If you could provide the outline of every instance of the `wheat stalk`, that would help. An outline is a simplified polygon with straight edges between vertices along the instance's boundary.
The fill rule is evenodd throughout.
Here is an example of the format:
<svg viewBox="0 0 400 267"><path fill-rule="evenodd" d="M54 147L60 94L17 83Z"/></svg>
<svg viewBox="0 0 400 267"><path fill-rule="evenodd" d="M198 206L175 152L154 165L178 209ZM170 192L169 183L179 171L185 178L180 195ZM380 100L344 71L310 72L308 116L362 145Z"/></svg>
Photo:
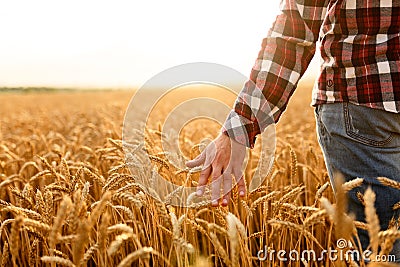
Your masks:
<svg viewBox="0 0 400 267"><path fill-rule="evenodd" d="M9 246L7 242L5 240L2 251L1 264L0 266L3 267L7 266L8 263L9 265L9 256L10 258Z"/></svg>
<svg viewBox="0 0 400 267"><path fill-rule="evenodd" d="M395 181L391 179L384 177L378 177L377 179L384 185L390 187L400 190L400 182Z"/></svg>
<svg viewBox="0 0 400 267"><path fill-rule="evenodd" d="M66 218L67 212L72 205L72 200L68 197L64 197L63 201L61 202L60 207L58 211L50 232L49 235L49 247L50 249L54 249L57 242L58 236L60 235L60 231L64 220Z"/></svg>
<svg viewBox="0 0 400 267"><path fill-rule="evenodd" d="M345 191L343 192L347 192L350 191L355 188L361 186L364 180L365 179L360 178L356 178L351 180L347 182L345 182L342 186L343 190Z"/></svg>
<svg viewBox="0 0 400 267"><path fill-rule="evenodd" d="M76 265L68 259L62 258L63 257L53 256L45 256L41 257L41 260L46 263L53 263L58 264L64 266L71 267L75 267Z"/></svg>
<svg viewBox="0 0 400 267"><path fill-rule="evenodd" d="M229 213L228 214L226 218L228 226L228 235L230 242L230 255L231 265L234 266L239 266L239 251L238 253L239 241L237 227L237 222L236 218L233 214Z"/></svg>
<svg viewBox="0 0 400 267"><path fill-rule="evenodd" d="M216 251L225 263L226 265L231 266L231 261L228 255L224 249L222 245L219 241L217 237L213 232L209 233L210 238L216 250Z"/></svg>
<svg viewBox="0 0 400 267"><path fill-rule="evenodd" d="M29 251L29 266L36 266L38 255L38 247L39 241L38 239L34 239L34 242L33 240L32 245Z"/></svg>
<svg viewBox="0 0 400 267"><path fill-rule="evenodd" d="M13 265L16 266L17 266L17 259L19 258L20 240L20 230L23 224L23 217L19 216L13 221L11 229L10 250L12 258Z"/></svg>
<svg viewBox="0 0 400 267"><path fill-rule="evenodd" d="M379 236L380 226L378 216L377 216L374 204L375 204L375 194L370 187L365 192L364 196L365 202L365 211L366 221L368 224L368 232L370 239L370 243L372 250L375 254L375 256L378 251L379 241Z"/></svg>
<svg viewBox="0 0 400 267"><path fill-rule="evenodd" d="M321 223L323 222L322 219L327 215L327 211L324 209L313 213L313 214L306 218L303 222L304 227L308 227L313 225L317 223Z"/></svg>
<svg viewBox="0 0 400 267"><path fill-rule="evenodd" d="M170 264L167 259L166 259L159 253L152 248L150 247L143 247L143 248L136 250L138 251L133 252L128 255L119 263L117 267L126 267L131 266L132 263L137 260L141 258L146 258L151 254L155 255L161 258L167 266L170 266Z"/></svg>

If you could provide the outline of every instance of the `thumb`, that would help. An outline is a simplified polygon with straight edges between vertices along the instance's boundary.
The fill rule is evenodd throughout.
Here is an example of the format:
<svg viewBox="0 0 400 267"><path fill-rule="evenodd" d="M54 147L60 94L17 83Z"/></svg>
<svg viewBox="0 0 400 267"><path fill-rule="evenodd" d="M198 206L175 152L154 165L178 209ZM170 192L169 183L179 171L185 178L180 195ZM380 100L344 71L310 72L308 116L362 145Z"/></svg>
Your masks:
<svg viewBox="0 0 400 267"><path fill-rule="evenodd" d="M186 166L190 168L196 167L204 163L206 156L205 150L206 151L205 149L203 152L194 159L186 162Z"/></svg>

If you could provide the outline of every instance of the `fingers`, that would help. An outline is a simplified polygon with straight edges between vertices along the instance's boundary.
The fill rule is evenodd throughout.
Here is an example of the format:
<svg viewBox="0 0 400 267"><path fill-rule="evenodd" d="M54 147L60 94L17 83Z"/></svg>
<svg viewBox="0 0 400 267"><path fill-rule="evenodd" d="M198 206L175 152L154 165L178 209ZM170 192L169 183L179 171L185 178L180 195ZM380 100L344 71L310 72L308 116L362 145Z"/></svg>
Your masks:
<svg viewBox="0 0 400 267"><path fill-rule="evenodd" d="M202 196L204 193L206 183L207 185L208 178L210 175L213 167L209 166L208 167L202 170L198 181L197 192L197 196Z"/></svg>
<svg viewBox="0 0 400 267"><path fill-rule="evenodd" d="M231 171L225 171L223 174L223 195L222 206L227 206L229 203L232 187L232 182Z"/></svg>
<svg viewBox="0 0 400 267"><path fill-rule="evenodd" d="M244 197L246 194L247 188L246 190L246 185L245 183L243 174L241 170L239 169L234 171L234 175L237 183L239 195L240 197Z"/></svg>
<svg viewBox="0 0 400 267"><path fill-rule="evenodd" d="M212 206L218 206L218 202L220 197L221 186L222 178L221 174L222 170L221 167L217 166L215 166L212 172L212 182L211 186L212 196L211 202Z"/></svg>
<svg viewBox="0 0 400 267"><path fill-rule="evenodd" d="M246 186L244 181L244 177L242 176L238 182L238 186L239 196L241 197L245 197L246 195L246 190L247 192Z"/></svg>
<svg viewBox="0 0 400 267"><path fill-rule="evenodd" d="M206 151L204 150L203 152L194 159L186 162L186 166L190 168L196 167L204 163L204 162L206 158Z"/></svg>
<svg viewBox="0 0 400 267"><path fill-rule="evenodd" d="M240 196L242 197L246 195L246 188L241 168L244 158L246 150L243 145L232 146L229 137L221 135L211 142L199 156L190 161L186 162L187 167L191 168L203 165L203 169L200 175L196 192L197 196L203 196L209 177L212 176L211 191L211 202L212 206L218 206L221 198L221 186L224 190L221 205L226 206L229 204L232 187L232 173L234 174L236 182L237 182ZM226 171L222 175L222 170ZM235 168L238 171L235 173ZM223 185L220 183L224 182Z"/></svg>

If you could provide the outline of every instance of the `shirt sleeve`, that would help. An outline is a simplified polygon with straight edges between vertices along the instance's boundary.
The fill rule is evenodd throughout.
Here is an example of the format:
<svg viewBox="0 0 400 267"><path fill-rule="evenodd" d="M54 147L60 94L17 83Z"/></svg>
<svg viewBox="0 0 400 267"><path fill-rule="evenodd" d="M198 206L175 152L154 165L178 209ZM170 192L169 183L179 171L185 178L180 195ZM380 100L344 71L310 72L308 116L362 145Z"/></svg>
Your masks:
<svg viewBox="0 0 400 267"><path fill-rule="evenodd" d="M282 0L280 6L281 12L277 17L267 35L263 40L261 49L248 79L236 100L233 109L229 114L221 130L236 141L248 147L253 147L257 135L263 131L266 127L279 119L296 87L299 80L304 73L314 55L321 25L326 13L328 0Z"/></svg>

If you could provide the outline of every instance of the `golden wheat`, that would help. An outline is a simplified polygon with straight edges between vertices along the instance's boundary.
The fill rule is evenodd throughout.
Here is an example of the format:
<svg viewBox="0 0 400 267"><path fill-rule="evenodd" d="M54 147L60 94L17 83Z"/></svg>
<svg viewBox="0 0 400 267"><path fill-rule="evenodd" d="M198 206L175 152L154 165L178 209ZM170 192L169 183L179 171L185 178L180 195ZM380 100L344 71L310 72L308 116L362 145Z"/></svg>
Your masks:
<svg viewBox="0 0 400 267"><path fill-rule="evenodd" d="M268 251L294 249L299 250L333 248L336 240L334 236L343 232L349 235L349 227L368 229L371 233L374 252L377 245L382 248L381 253L389 253L394 241L400 238L398 229L377 229L371 195L356 194L367 207L368 222L354 222L345 212L345 202L335 200L327 175L315 135L311 111L301 115L296 110L303 105L302 101L294 102L278 127L277 147L273 168L265 176L263 184L242 198L238 196L237 187L233 188L231 201L228 208L212 208L208 199L209 190L201 199L194 193L185 198L183 194L184 186L196 186L201 167L192 168L176 167L168 161L169 156L182 160L162 147L162 138L169 143L176 142L163 132L162 122L168 111L168 103L153 113L143 133L137 132L138 140L121 141L122 117L131 93L114 92L101 94L91 93L89 98L83 93L59 95L36 94L20 96L8 95L0 108L3 113L0 126L0 218L1 266L108 266L257 266L262 264L257 258L257 252L267 247ZM182 130L178 139L180 148L186 158L195 158L204 147L204 137L212 138L219 132L218 126L204 127L204 123L193 122ZM261 154L256 145L249 155L244 179L249 183ZM162 196L162 188L158 188L156 175L179 185ZM300 261L291 262L291 266L340 266L328 260L321 263ZM362 184L361 178L343 184L340 196ZM382 184L398 189L398 182L384 178L378 178ZM279 266L283 264L275 254L265 266ZM174 200L186 201L187 207L170 207ZM6 96L0 95L0 102ZM356 262L348 262L353 267Z"/></svg>

